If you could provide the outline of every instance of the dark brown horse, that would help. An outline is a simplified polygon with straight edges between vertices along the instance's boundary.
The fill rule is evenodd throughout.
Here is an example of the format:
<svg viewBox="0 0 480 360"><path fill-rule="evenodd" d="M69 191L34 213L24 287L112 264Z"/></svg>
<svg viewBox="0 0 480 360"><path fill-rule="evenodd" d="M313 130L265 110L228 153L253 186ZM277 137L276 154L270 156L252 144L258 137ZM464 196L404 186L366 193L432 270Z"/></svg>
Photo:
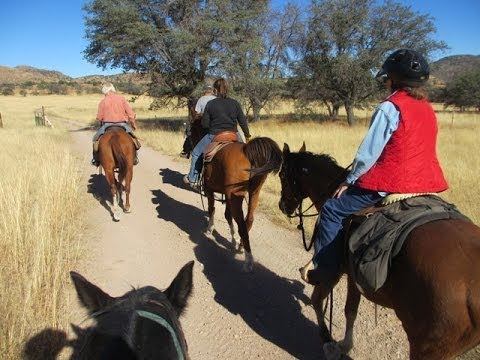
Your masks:
<svg viewBox="0 0 480 360"><path fill-rule="evenodd" d="M125 202L123 205L123 209L126 213L130 212L130 195L131 183L133 175L133 164L135 153L135 148L134 143L130 135L121 127L112 126L108 128L104 134L100 137L98 154L101 166L103 168L112 198L111 204L114 221L120 221L120 215L119 204L121 200L122 189L125 191ZM115 175L115 169L118 169L118 181Z"/></svg>
<svg viewBox="0 0 480 360"><path fill-rule="evenodd" d="M207 134L208 130L204 128L201 123L202 116L194 110L196 106L198 99L196 98L188 98L188 113L189 129L187 132L187 137L185 141L188 141L189 143L187 147L188 151L188 158L192 150L201 139ZM184 152L186 149L184 145Z"/></svg>
<svg viewBox="0 0 480 360"><path fill-rule="evenodd" d="M214 193L225 194L225 217L229 225L234 247L236 247L235 232L232 219L237 223L240 240L239 250L245 249L245 256L244 271L251 271L253 267L253 259L248 235L254 220L254 211L258 205L260 191L269 173L276 173L281 169L282 153L276 142L266 137L257 137L246 144L239 142L233 142L222 148L214 157L211 162L206 163L203 178L205 195L208 199L208 212L209 220L207 232L212 232L214 227L215 200ZM244 198L248 196L248 208L246 218L244 215L242 206Z"/></svg>
<svg viewBox="0 0 480 360"><path fill-rule="evenodd" d="M392 261L389 275L384 285L375 292L366 290L361 293L369 300L377 304L393 309L400 320L407 335L410 347L410 360L447 360L463 353L480 343L480 228L468 221L450 219L433 221L417 227L410 232L400 252ZM296 153L291 153L286 143L283 150L283 165L280 174L282 190L279 206L286 215L292 215L304 198L309 198L319 212L325 200L332 195L337 186L345 177L346 170L338 165L329 155L315 155L306 151L304 146ZM345 308L346 324L345 337L340 345L345 352L353 347L353 327L357 312L361 295L348 269L348 252L345 250L344 271L347 275L348 290ZM327 286L320 285L313 287L312 302L318 318L321 340L324 344L332 341L324 320L323 302L331 289ZM339 274L334 286L342 274Z"/></svg>
<svg viewBox="0 0 480 360"><path fill-rule="evenodd" d="M181 359L185 360L189 359L186 341L178 318L183 313L192 290L192 271L194 261L189 261L180 271L167 289L162 291L152 286L147 286L131 290L119 297L112 297L74 271L70 273L80 302L95 322L95 326L87 329L74 328L78 338L72 343L74 351L71 359Z"/></svg>

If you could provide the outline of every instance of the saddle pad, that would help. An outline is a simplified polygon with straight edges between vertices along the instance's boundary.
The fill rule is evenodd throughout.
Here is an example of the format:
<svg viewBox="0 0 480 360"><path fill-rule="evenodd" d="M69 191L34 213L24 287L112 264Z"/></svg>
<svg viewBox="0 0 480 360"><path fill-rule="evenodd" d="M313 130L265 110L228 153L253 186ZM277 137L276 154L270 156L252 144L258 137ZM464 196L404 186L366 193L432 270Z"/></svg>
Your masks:
<svg viewBox="0 0 480 360"><path fill-rule="evenodd" d="M207 146L204 151L203 156L204 154L204 163L209 162L212 160L216 153L222 149L222 148L231 143L232 142L212 142L207 145Z"/></svg>
<svg viewBox="0 0 480 360"><path fill-rule="evenodd" d="M348 241L348 256L355 281L363 290L375 291L382 287L387 278L392 258L397 255L409 233L416 227L431 221L443 219L460 219L471 222L469 218L459 212L454 205L446 202L437 196L429 195L404 199L382 208L366 218L351 235Z"/></svg>

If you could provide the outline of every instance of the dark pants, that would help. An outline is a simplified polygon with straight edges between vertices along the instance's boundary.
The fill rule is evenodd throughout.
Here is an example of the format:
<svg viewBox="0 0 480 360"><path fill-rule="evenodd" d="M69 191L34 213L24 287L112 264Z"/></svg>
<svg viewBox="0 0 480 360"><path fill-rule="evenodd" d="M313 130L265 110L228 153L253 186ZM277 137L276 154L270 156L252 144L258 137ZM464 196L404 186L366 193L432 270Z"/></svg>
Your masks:
<svg viewBox="0 0 480 360"><path fill-rule="evenodd" d="M321 272L326 272L332 274L339 274L344 248L343 233L342 229L344 220L349 216L360 210L364 209L377 203L382 197L378 192L367 190L355 186L351 186L338 198L330 198L325 203L316 224L316 232L314 244L314 251L313 262L316 269L318 268Z"/></svg>

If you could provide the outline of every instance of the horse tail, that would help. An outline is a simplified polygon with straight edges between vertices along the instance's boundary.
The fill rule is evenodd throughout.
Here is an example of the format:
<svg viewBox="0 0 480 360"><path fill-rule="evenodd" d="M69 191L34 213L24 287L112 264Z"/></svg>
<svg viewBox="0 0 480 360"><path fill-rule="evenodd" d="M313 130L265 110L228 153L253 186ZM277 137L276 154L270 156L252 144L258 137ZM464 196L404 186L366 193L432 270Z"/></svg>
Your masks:
<svg viewBox="0 0 480 360"><path fill-rule="evenodd" d="M252 176L271 173L279 173L282 163L282 152L277 143L268 137L257 137L248 142L245 146L243 150L245 154L252 166L250 170Z"/></svg>
<svg viewBox="0 0 480 360"><path fill-rule="evenodd" d="M119 176L124 177L125 177L127 170L127 160L120 143L120 137L118 136L114 136L110 139L110 143L115 161L119 171Z"/></svg>

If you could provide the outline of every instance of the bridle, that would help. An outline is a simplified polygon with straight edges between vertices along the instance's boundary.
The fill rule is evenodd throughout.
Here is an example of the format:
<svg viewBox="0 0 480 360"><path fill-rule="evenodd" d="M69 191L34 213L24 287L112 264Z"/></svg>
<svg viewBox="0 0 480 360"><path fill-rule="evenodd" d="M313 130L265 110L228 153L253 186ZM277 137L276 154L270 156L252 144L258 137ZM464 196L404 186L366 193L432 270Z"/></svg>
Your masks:
<svg viewBox="0 0 480 360"><path fill-rule="evenodd" d="M303 218L318 216L320 212L309 214L306 213L313 207L321 203L332 194L335 189L333 187L338 185L338 182L345 178L345 177L353 163L352 163L346 167L342 173L331 181L319 198L321 200L314 201L303 211L303 200L309 196L303 192L300 183L296 180L302 175L298 173L298 167L288 167L286 172L287 182L291 191L291 197L298 205L293 214L286 216L289 218L299 218L299 223L296 228L302 232L302 241L304 248L307 252L310 251L313 245L317 230L316 226L308 245L307 244L305 233ZM283 165L285 167L285 161Z"/></svg>
<svg viewBox="0 0 480 360"><path fill-rule="evenodd" d="M138 316L155 322L167 330L170 334L174 344L177 354L177 360L184 360L186 359L183 347L181 344L179 337L177 333L170 323L163 317L157 314L150 311L137 309L135 312ZM149 298L146 302L154 305L163 309L168 310L165 305L159 302ZM182 332L181 328L178 328L179 331Z"/></svg>

